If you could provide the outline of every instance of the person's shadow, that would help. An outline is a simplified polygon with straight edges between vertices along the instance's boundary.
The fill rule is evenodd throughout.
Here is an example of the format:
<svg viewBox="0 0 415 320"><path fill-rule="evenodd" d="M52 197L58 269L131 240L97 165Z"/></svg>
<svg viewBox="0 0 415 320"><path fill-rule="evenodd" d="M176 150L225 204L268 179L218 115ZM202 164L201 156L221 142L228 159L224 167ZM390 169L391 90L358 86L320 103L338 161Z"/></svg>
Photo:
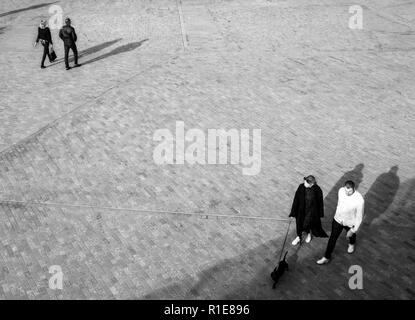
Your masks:
<svg viewBox="0 0 415 320"><path fill-rule="evenodd" d="M363 175L362 171L364 167L364 163L359 163L361 164L356 165L354 169L345 173L336 183L329 192L326 196L324 200L325 212L325 218L326 216L325 222L331 226L331 223L337 206L338 196L338 192L341 187L343 187L345 182L349 180L353 181L355 183L355 187L357 190L359 186L363 179Z"/></svg>
<svg viewBox="0 0 415 320"><path fill-rule="evenodd" d="M365 195L364 216L363 225L368 228L376 218L381 216L388 208L392 203L400 185L400 180L397 174L398 166L392 166L389 171L381 174L375 181Z"/></svg>
<svg viewBox="0 0 415 320"><path fill-rule="evenodd" d="M415 177L405 182L400 185L399 191L395 197L395 199L390 211L393 216L393 220L402 220L402 217L406 217L408 223L403 222L396 225L406 225L406 226L415 224Z"/></svg>
<svg viewBox="0 0 415 320"><path fill-rule="evenodd" d="M122 38L118 38L120 39L117 39L105 42L86 49L84 50L79 51L78 58L80 59L88 55L90 55L102 50L122 40ZM57 64L65 62L64 61L64 56L60 58L55 60L53 65ZM74 60L73 54L68 58L69 62L73 62Z"/></svg>
<svg viewBox="0 0 415 320"><path fill-rule="evenodd" d="M97 57L82 63L84 66L88 64L96 62L109 57L134 50L141 46L144 42L148 41L148 38L137 42L134 42L124 45L118 47L109 52Z"/></svg>
<svg viewBox="0 0 415 320"><path fill-rule="evenodd" d="M29 7L13 10L8 12L0 13L0 17L8 16L9 15L18 13L30 10L38 9L47 6L49 6L58 2L60 1L56 1L54 2L45 3L29 6Z"/></svg>

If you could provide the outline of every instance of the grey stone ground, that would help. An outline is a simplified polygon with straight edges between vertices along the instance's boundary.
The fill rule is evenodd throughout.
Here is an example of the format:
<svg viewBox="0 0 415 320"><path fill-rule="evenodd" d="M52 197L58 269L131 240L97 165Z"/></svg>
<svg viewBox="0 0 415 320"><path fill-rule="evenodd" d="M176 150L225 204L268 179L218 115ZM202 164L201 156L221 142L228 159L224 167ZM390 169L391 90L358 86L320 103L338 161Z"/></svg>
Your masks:
<svg viewBox="0 0 415 320"><path fill-rule="evenodd" d="M40 71L40 49L31 48L39 18L47 17L50 3L8 0L0 2L0 298L59 299L145 298L356 299L414 299L415 147L414 143L415 3L406 1L255 1L182 1L183 30L180 23L178 1L58 1L65 14L71 16L78 34L81 68L64 71L63 50L56 31L52 31L60 61ZM296 249L289 247L290 272L285 275L276 291L271 290L269 274L277 260L287 225L287 221L206 216L210 214L286 219L294 191L304 175L314 172L325 194L326 206L325 228L329 231L338 189L344 179L353 177L366 200L366 214L354 256L345 254L346 238L340 237L333 261L325 267L317 266L314 261L322 255L327 239L317 239ZM256 176L243 176L239 167L231 165L159 166L153 162L154 132L161 128L174 129L175 122L182 120L188 128L262 129L262 171ZM353 291L348 288L349 266L357 264L364 270L364 290ZM348 29L349 7L354 3L363 6L363 30ZM49 290L50 265L60 265L64 273L64 290ZM201 213L188 216L179 212ZM288 239L295 237L293 227Z"/></svg>

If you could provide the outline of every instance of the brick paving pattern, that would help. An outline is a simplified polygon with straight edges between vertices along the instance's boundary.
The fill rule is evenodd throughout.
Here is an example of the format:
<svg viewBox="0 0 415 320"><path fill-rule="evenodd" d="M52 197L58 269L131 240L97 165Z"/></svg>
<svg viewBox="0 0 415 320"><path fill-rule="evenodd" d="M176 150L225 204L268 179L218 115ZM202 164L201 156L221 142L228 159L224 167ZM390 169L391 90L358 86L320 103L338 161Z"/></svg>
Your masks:
<svg viewBox="0 0 415 320"><path fill-rule="evenodd" d="M177 1L96 1L61 1L57 3L73 21L78 34L81 68L65 71L62 59L63 51L55 30L51 30L59 60L44 70L39 69L41 50L31 48L40 17L47 18L50 3L6 0L0 4L0 253L0 299L239 299L413 299L415 295L413 271L415 266L415 192L414 137L415 103L414 4L407 1L362 1L364 29L349 30L349 1L181 1L182 30ZM331 264L322 267L314 263L323 254L327 239L316 239L295 249L289 244L295 235L293 224L288 240L290 270L273 291L269 274L277 261L284 237L293 194L304 175L314 173L325 195L326 215L322 223L328 232L335 207L337 191L346 178L354 178L366 200L366 214L354 255L347 255L345 235L340 236ZM262 167L258 176L243 176L239 165L155 165L152 154L156 144L152 136L157 129L169 128L173 133L176 121L184 121L186 128L262 129ZM361 265L364 273L364 290L349 290L349 266ZM51 265L60 265L64 274L63 290L50 290L48 283ZM235 214L253 218L234 218Z"/></svg>

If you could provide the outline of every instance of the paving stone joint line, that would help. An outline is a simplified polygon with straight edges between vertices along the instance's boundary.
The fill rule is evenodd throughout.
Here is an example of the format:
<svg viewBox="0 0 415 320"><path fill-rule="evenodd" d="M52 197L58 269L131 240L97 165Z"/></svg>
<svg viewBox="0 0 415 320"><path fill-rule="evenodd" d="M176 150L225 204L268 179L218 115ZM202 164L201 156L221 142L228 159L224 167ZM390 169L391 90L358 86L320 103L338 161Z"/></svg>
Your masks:
<svg viewBox="0 0 415 320"><path fill-rule="evenodd" d="M96 206L84 204L72 204L62 203L46 202L28 201L6 200L0 200L0 205L14 204L25 205L53 206L58 207L64 207L85 208L105 210L138 212L141 212L169 214L186 215L204 217L209 218L207 217L238 218L258 220L268 220L277 221L290 222L290 219L285 219L268 217L254 216L238 215L204 214L199 213L195 212L173 211L161 210L152 210L136 208L124 208L116 207Z"/></svg>

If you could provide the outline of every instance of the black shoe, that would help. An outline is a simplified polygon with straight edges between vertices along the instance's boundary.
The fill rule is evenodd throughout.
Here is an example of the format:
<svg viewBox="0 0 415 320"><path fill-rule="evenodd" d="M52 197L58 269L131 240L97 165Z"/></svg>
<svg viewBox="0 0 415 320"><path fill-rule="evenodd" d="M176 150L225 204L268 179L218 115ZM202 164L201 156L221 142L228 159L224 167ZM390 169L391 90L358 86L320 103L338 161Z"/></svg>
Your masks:
<svg viewBox="0 0 415 320"><path fill-rule="evenodd" d="M70 67L66 67L66 70L70 70L72 68Z"/></svg>
<svg viewBox="0 0 415 320"><path fill-rule="evenodd" d="M41 66L41 69L47 68L45 66Z"/></svg>
<svg viewBox="0 0 415 320"><path fill-rule="evenodd" d="M75 64L74 67L78 67L82 66L82 64Z"/></svg>

